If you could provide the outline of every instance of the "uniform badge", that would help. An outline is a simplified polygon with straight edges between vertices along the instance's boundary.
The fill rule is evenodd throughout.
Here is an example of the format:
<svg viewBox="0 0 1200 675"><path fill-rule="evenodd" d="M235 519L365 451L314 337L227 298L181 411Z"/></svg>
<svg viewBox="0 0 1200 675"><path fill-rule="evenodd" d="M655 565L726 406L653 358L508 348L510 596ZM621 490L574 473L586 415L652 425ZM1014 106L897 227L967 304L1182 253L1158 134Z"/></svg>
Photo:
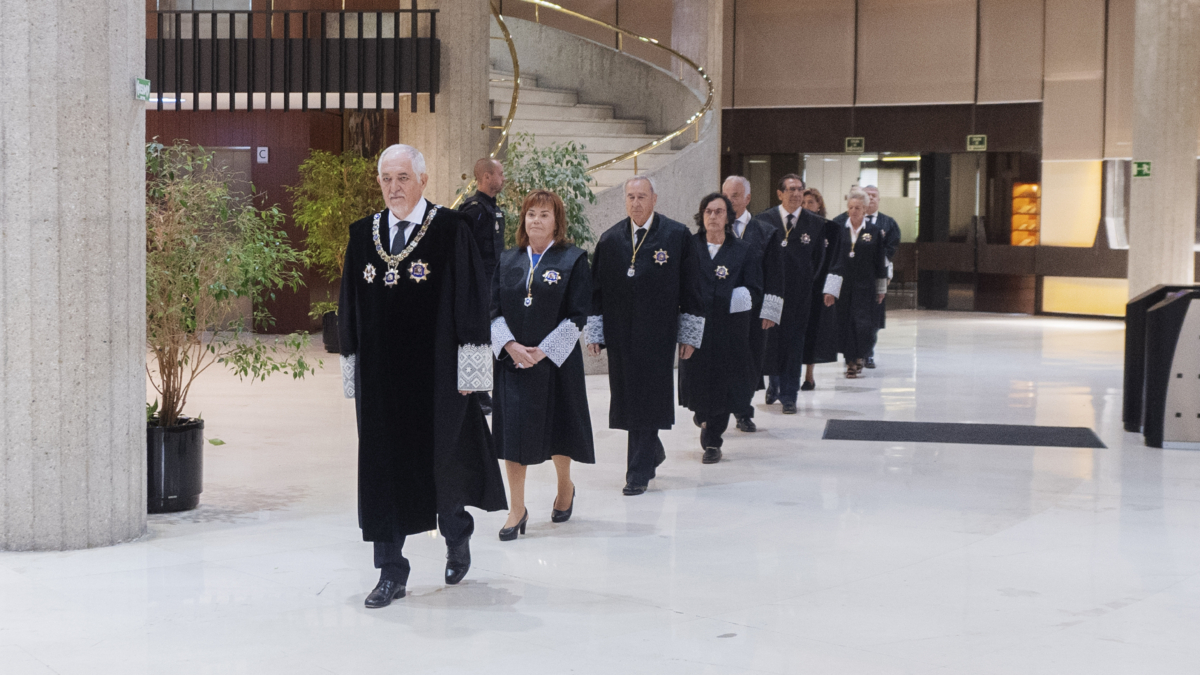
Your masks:
<svg viewBox="0 0 1200 675"><path fill-rule="evenodd" d="M398 283L399 273L396 269L389 269L384 275L383 280L386 287L393 287Z"/></svg>
<svg viewBox="0 0 1200 675"><path fill-rule="evenodd" d="M559 282L562 276L557 271L553 270L549 270L544 273L542 278L546 284L555 284Z"/></svg>
<svg viewBox="0 0 1200 675"><path fill-rule="evenodd" d="M810 243L811 239L808 233L802 233L800 240L802 244L806 245Z"/></svg>
<svg viewBox="0 0 1200 675"><path fill-rule="evenodd" d="M368 263L364 270L363 276L368 284L372 283L376 275L376 271L373 265Z"/></svg>
<svg viewBox="0 0 1200 675"><path fill-rule="evenodd" d="M862 236L863 241L868 242L872 241L871 240L871 234L869 233L864 233Z"/></svg>
<svg viewBox="0 0 1200 675"><path fill-rule="evenodd" d="M728 270L726 266L718 266L715 271L715 274L718 279L726 279L729 274Z"/></svg>
<svg viewBox="0 0 1200 675"><path fill-rule="evenodd" d="M669 256L667 252L662 249L658 249L654 254L653 260L656 264L661 265L665 265L668 261Z"/></svg>
<svg viewBox="0 0 1200 675"><path fill-rule="evenodd" d="M428 264L420 260L418 260L411 263L408 269L409 278L419 283L427 279L430 271Z"/></svg>

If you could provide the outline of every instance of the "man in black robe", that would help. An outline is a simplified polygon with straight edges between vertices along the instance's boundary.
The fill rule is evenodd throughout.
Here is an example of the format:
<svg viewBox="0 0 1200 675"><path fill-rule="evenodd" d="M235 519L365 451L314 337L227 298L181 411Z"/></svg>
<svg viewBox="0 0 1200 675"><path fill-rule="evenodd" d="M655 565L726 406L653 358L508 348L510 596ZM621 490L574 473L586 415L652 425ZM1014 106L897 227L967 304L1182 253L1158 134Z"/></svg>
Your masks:
<svg viewBox="0 0 1200 675"><path fill-rule="evenodd" d="M505 213L498 205L496 199L504 184L503 164L492 158L481 158L474 165L474 176L477 187L476 192L466 199L458 210L470 222L472 234L482 259L487 281L490 283L505 245ZM488 392L478 392L477 396L485 414L492 414L492 401Z"/></svg>
<svg viewBox="0 0 1200 675"><path fill-rule="evenodd" d="M765 400L769 404L779 399L784 415L797 413L796 401L803 371L804 346L815 280L819 275L824 254L824 218L802 208L805 184L797 174L788 174L780 179L777 194L781 204L759 214L755 217L778 231L783 281L783 306L778 328L769 332L765 370L770 377Z"/></svg>
<svg viewBox="0 0 1200 675"><path fill-rule="evenodd" d="M866 219L868 223L879 227L883 234L883 245L887 262L887 278L890 284L893 272L893 262L901 241L901 231L895 219L879 211L880 201L880 193L878 187L869 184L862 189L870 199L867 208ZM878 303L877 308L877 324L871 350L865 361L865 368L875 368L874 355L874 346L877 341L878 330L886 327L886 303Z"/></svg>
<svg viewBox="0 0 1200 675"><path fill-rule="evenodd" d="M755 432L753 396L756 391L763 389L764 356L768 330L780 321L783 304L783 279L780 252L781 231L753 218L747 209L751 199L750 182L742 176L730 175L722 184L722 194L729 199L736 211L732 229L733 235L747 244L761 271L764 292L756 296L750 316L761 317L761 321L750 321L749 328L750 377L751 387L744 403L735 413L736 426L742 432Z"/></svg>
<svg viewBox="0 0 1200 675"><path fill-rule="evenodd" d="M469 539L474 527L466 505L491 511L506 509L503 484L492 454L486 421L473 392L490 390L492 369L486 276L466 219L453 210L429 203L422 195L427 181L424 156L411 146L393 145L380 154L377 177L388 209L351 224L339 305L339 334L346 396L356 398L359 441L358 493L360 526L365 540L374 543L375 566L381 571L380 581L364 603L370 608L382 607L404 595L410 566L401 551L406 537L438 527L447 542L446 584L458 584L470 568Z"/></svg>
<svg viewBox="0 0 1200 675"><path fill-rule="evenodd" d="M590 354L598 355L602 347L608 348L610 393L609 428L628 430L626 485L622 492L628 496L644 494L666 456L657 432L673 427L675 406L674 366L677 343L681 359L688 359L701 344L705 318L699 292L698 262L688 227L654 212L657 198L651 179L638 175L625 181L624 189L627 217L601 235L593 256L593 302L584 333Z"/></svg>

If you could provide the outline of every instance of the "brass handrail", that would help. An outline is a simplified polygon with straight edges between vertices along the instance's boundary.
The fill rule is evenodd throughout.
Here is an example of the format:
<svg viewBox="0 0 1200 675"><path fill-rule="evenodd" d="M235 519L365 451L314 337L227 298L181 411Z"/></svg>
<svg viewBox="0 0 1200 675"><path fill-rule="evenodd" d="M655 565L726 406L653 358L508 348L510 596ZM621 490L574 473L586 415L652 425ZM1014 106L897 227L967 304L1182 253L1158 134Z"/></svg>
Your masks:
<svg viewBox="0 0 1200 675"><path fill-rule="evenodd" d="M701 109L688 118L685 123L668 134L650 143L601 163L588 167L587 172L592 173L630 159L635 159L635 171L637 157L681 135L695 124L697 137L699 133L699 125L703 118L712 108L715 95L715 90L712 80L702 67L678 51L664 45L657 40L639 35L627 30L543 0L519 0L535 5L535 13L538 7L544 7L616 32L619 37L627 36L666 51L696 71L705 82L707 89L707 97Z"/></svg>
<svg viewBox="0 0 1200 675"><path fill-rule="evenodd" d="M518 102L520 86L520 69L515 44L498 8L494 1L489 3L492 14L498 25L507 44L512 62L513 68L513 88L509 111L500 129L500 136L488 156L494 159L501 149L506 140L515 116ZM450 208L457 208L476 186L476 182L473 177L464 191L457 195ZM488 127L486 122L480 127L484 130L497 127Z"/></svg>

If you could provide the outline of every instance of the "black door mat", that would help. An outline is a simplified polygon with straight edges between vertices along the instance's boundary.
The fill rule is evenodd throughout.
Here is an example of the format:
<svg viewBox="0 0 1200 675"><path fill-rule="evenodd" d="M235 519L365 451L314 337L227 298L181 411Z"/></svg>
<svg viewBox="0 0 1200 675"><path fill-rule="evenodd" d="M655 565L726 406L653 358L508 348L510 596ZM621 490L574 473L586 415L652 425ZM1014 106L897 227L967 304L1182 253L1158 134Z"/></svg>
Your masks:
<svg viewBox="0 0 1200 675"><path fill-rule="evenodd" d="M939 443L1096 448L1106 447L1091 429L1080 427L1059 427L993 424L904 422L855 420L828 420L822 438L830 440Z"/></svg>

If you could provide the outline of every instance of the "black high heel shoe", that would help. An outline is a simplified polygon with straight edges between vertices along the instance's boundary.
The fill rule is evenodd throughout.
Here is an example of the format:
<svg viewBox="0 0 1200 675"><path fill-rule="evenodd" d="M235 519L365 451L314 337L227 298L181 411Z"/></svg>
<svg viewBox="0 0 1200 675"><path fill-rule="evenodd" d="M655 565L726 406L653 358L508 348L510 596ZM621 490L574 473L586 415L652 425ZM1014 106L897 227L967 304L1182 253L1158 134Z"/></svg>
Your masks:
<svg viewBox="0 0 1200 675"><path fill-rule="evenodd" d="M522 518L517 524L512 527L506 528L502 528L499 532L499 539L502 541L510 541L518 538L518 532L525 535L526 526L528 518L528 509L526 508Z"/></svg>
<svg viewBox="0 0 1200 675"><path fill-rule="evenodd" d="M559 510L552 507L552 522L556 523L560 523L568 521L572 515L575 495L576 491L574 485L572 485L572 500L567 510Z"/></svg>

